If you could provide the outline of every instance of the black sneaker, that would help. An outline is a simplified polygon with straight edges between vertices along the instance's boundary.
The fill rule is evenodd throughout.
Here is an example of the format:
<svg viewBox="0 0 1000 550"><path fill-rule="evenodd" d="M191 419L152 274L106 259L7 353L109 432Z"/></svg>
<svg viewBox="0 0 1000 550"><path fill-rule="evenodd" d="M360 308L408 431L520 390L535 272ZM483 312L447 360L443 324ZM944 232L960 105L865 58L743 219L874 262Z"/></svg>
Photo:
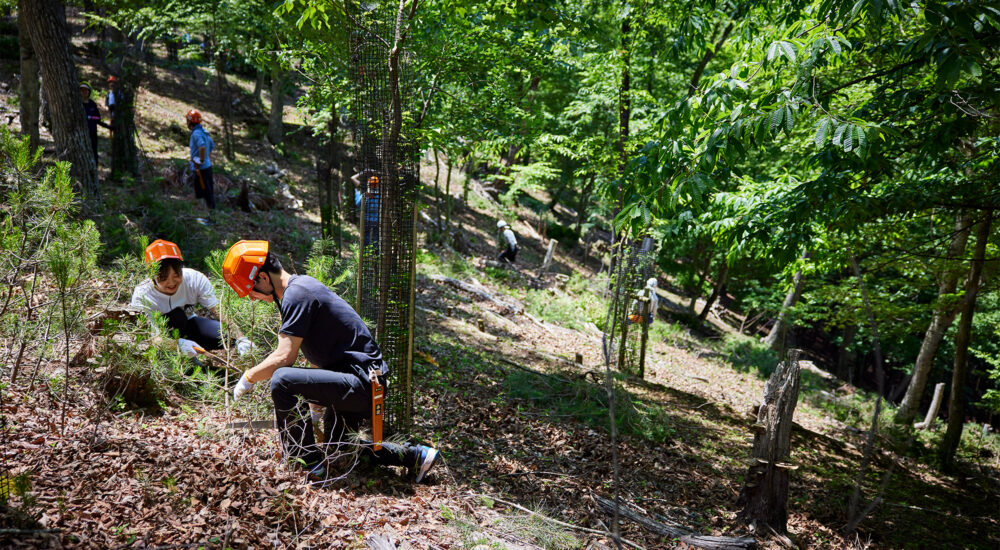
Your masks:
<svg viewBox="0 0 1000 550"><path fill-rule="evenodd" d="M427 446L419 445L417 447L419 454L415 465L412 470L416 475L415 480L416 484L421 482L434 465L439 454L438 450Z"/></svg>

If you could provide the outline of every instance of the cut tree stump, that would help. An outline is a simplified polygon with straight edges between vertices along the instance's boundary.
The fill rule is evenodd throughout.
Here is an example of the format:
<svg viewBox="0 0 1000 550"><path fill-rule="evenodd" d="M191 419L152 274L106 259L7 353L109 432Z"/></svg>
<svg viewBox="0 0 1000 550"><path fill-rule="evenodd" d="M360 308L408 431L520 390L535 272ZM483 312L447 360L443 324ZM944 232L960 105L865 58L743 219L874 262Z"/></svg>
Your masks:
<svg viewBox="0 0 1000 550"><path fill-rule="evenodd" d="M758 410L755 425L754 446L745 484L737 500L737 505L744 506L738 517L748 523L756 525L758 532L765 532L764 525L768 526L780 533L785 533L787 528L787 504L790 470L795 468L788 463L790 448L790 436L793 426L793 415L799 393L800 381L799 350L789 350L787 360L780 363L765 384L763 400Z"/></svg>
<svg viewBox="0 0 1000 550"><path fill-rule="evenodd" d="M618 507L618 514L623 517L656 534L673 539L677 539L691 547L712 550L743 550L756 548L756 540L751 537L740 537L710 536L694 534L691 529L678 525L668 524L652 518L647 515L624 503L620 503ZM595 501L606 513L615 514L615 505L613 501L594 495Z"/></svg>

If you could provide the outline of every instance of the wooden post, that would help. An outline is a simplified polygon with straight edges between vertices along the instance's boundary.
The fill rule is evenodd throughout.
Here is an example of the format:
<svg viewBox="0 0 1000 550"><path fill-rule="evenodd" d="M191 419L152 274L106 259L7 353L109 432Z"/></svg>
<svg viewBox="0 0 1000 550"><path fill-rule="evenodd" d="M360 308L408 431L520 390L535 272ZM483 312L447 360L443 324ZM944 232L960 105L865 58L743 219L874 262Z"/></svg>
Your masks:
<svg viewBox="0 0 1000 550"><path fill-rule="evenodd" d="M936 384L933 396L932 401L923 422L917 423L913 426L918 429L927 429L931 426L937 415L944 395L945 383Z"/></svg>
<svg viewBox="0 0 1000 550"><path fill-rule="evenodd" d="M576 352L575 357L575 363L581 365L583 364L583 354L579 352Z"/></svg>
<svg viewBox="0 0 1000 550"><path fill-rule="evenodd" d="M446 316L451 317L452 317L454 310L453 306L450 306L450 305L446 307Z"/></svg>
<svg viewBox="0 0 1000 550"><path fill-rule="evenodd" d="M649 302L647 298L646 300L640 302L640 315L641 331L640 344L639 367L639 375L640 379L644 379L644 365L646 353L646 348L648 340L649 316Z"/></svg>
<svg viewBox="0 0 1000 550"><path fill-rule="evenodd" d="M747 523L756 524L758 532L766 532L764 525L769 526L780 533L785 533L787 526L787 504L789 481L789 471L796 468L787 462L790 450L790 438L793 414L797 401L800 384L799 350L793 349L788 352L787 360L780 363L765 385L763 401L758 411L755 428L754 445L745 484L736 503L743 507L738 517Z"/></svg>
<svg viewBox="0 0 1000 550"><path fill-rule="evenodd" d="M484 319L479 318L477 322L478 328L480 331L485 332L485 323Z"/></svg>
<svg viewBox="0 0 1000 550"><path fill-rule="evenodd" d="M551 239L549 242L548 247L541 269L541 273L546 273L551 263L555 247L557 243L556 239Z"/></svg>

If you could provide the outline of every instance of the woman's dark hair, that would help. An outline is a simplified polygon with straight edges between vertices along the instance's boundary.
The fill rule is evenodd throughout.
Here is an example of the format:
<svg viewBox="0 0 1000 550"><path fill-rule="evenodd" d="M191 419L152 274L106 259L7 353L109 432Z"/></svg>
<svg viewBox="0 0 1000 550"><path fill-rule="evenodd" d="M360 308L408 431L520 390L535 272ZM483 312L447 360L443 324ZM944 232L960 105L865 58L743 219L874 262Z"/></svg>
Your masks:
<svg viewBox="0 0 1000 550"><path fill-rule="evenodd" d="M157 280L163 280L172 272L182 276L182 269L184 264L183 260L175 258L164 258L159 261L159 270L157 274Z"/></svg>
<svg viewBox="0 0 1000 550"><path fill-rule="evenodd" d="M283 269L282 265L276 254L268 251L265 261L261 266L261 271L265 271L274 274L280 274Z"/></svg>

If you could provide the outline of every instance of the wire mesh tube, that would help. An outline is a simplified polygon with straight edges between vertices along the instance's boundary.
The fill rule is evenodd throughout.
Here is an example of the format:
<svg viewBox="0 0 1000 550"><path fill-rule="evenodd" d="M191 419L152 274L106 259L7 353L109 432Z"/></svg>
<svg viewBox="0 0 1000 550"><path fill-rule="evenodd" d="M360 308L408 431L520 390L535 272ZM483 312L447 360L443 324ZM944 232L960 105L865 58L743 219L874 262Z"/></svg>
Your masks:
<svg viewBox="0 0 1000 550"><path fill-rule="evenodd" d="M389 2L348 3L352 28L350 37L353 98L352 127L356 164L355 168L361 197L360 233L362 241L358 270L358 312L373 331L391 371L385 394L384 428L386 435L410 429L413 399L412 374L413 313L415 262L415 210L419 180L417 165L417 148L406 116L409 99L406 54L392 56L396 45L397 6Z"/></svg>

